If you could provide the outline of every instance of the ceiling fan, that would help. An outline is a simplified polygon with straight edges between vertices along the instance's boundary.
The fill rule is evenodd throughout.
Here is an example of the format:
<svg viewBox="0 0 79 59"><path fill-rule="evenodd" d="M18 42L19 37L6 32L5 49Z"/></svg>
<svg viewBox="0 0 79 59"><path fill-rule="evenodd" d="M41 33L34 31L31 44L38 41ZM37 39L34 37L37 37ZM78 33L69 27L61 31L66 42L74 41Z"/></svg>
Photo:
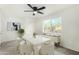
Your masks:
<svg viewBox="0 0 79 59"><path fill-rule="evenodd" d="M42 10L46 8L45 6L39 8L35 6L34 7L30 4L26 4L31 8L33 9L31 10L24 10L24 12L33 12L33 15L37 14L35 13L43 14L45 13L39 11Z"/></svg>

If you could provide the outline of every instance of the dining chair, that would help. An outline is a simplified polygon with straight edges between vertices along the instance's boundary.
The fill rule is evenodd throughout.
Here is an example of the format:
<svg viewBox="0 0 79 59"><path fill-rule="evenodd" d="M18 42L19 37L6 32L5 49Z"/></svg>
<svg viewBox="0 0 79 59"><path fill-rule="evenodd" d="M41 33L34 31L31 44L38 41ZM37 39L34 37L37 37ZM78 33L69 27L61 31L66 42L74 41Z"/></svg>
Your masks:
<svg viewBox="0 0 79 59"><path fill-rule="evenodd" d="M31 43L27 41L25 42L26 41L21 41L19 47L19 53L22 55L32 55L33 53L33 47Z"/></svg>
<svg viewBox="0 0 79 59"><path fill-rule="evenodd" d="M42 55L53 55L54 53L54 44L51 44L51 41L46 41L48 42L43 43L39 51L39 54Z"/></svg>

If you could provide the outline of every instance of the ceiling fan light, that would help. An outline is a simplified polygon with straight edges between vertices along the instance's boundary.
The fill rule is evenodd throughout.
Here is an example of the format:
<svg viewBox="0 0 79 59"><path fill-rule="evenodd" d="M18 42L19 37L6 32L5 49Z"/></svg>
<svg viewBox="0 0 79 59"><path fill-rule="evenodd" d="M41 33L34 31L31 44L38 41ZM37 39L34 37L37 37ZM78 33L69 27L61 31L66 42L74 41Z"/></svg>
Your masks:
<svg viewBox="0 0 79 59"><path fill-rule="evenodd" d="M38 12L36 11L32 12L35 14Z"/></svg>

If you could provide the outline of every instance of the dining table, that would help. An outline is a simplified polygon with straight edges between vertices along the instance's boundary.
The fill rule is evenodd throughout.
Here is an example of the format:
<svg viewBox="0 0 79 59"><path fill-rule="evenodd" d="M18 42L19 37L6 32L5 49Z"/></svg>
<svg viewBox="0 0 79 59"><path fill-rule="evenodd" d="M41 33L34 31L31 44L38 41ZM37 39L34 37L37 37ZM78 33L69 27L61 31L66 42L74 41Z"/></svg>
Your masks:
<svg viewBox="0 0 79 59"><path fill-rule="evenodd" d="M37 35L34 37L23 37L27 39L25 40L27 40L32 44L33 48L33 54L35 55L39 55L39 49L41 48L42 44L43 44L48 41L51 41L52 39L52 44L54 49L54 39L53 41L52 37L43 35Z"/></svg>

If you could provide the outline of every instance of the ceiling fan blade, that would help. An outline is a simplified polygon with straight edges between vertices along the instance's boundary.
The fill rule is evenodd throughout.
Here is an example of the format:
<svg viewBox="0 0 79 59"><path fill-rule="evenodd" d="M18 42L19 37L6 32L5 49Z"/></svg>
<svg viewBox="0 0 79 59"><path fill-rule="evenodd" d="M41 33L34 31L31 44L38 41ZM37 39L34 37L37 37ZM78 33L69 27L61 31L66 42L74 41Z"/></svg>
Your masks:
<svg viewBox="0 0 79 59"><path fill-rule="evenodd" d="M31 10L24 10L24 12L34 12Z"/></svg>
<svg viewBox="0 0 79 59"><path fill-rule="evenodd" d="M33 9L33 7L29 4L27 4L29 7Z"/></svg>
<svg viewBox="0 0 79 59"><path fill-rule="evenodd" d="M37 11L38 13L43 14L45 14L39 11Z"/></svg>
<svg viewBox="0 0 79 59"><path fill-rule="evenodd" d="M40 8L36 10L39 10L46 9L44 8L46 7L42 7Z"/></svg>

